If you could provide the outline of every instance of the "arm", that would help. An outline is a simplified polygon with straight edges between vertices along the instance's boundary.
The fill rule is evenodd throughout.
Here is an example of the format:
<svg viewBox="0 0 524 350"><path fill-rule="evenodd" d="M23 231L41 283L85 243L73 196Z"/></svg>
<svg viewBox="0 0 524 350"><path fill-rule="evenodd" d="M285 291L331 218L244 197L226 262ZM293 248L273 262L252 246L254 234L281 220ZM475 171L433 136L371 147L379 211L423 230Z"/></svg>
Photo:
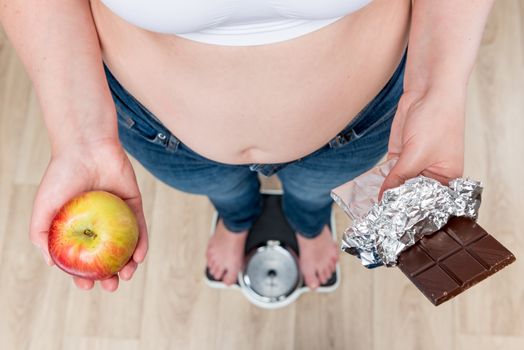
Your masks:
<svg viewBox="0 0 524 350"><path fill-rule="evenodd" d="M461 176L463 172L464 134L464 114L467 83L472 70L487 18L494 0L465 0L461 1L449 0L414 0L407 62L404 81L404 93L399 102L398 109L393 121L388 150L388 158L399 157L398 161L385 180L380 193L380 198L384 190L401 185L406 179L422 174L447 184L451 179Z"/></svg>
<svg viewBox="0 0 524 350"><path fill-rule="evenodd" d="M428 0L414 0L413 4L412 23L409 41L409 55L407 63L405 78L405 91L422 91L435 87L460 89L465 90L470 74L474 65L486 21L494 0L442 0L438 1Z"/></svg>
<svg viewBox="0 0 524 350"><path fill-rule="evenodd" d="M38 1L0 0L0 21L23 63L33 83L50 138L52 155L34 202L30 228L30 236L33 243L40 248L49 265L53 264L48 252L47 235L51 221L58 210L65 202L81 192L100 189L109 191L123 198L133 210L139 223L140 233L138 244L132 259L118 275L101 282L103 288L110 291L117 289L119 278L129 279L147 252L147 230L142 209L141 198L134 173L128 158L119 143L115 107L105 77L97 34L88 0L54 0ZM75 277L74 281L80 288L91 289L94 282Z"/></svg>
<svg viewBox="0 0 524 350"><path fill-rule="evenodd" d="M36 91L45 123L49 133L53 154L84 142L102 140L117 141L117 127L113 102L105 79L98 39L88 0L60 0L32 1L0 0L0 21L26 69ZM75 130L75 132L63 132L63 130Z"/></svg>

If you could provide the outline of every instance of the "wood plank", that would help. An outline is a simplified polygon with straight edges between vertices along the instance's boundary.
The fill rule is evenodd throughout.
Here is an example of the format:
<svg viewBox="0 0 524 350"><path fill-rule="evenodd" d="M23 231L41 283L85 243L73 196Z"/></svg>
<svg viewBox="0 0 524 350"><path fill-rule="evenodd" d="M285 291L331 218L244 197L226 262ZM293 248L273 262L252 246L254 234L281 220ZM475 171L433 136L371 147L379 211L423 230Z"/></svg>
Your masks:
<svg viewBox="0 0 524 350"><path fill-rule="evenodd" d="M38 248L34 247L28 238L28 221L31 207L26 204L31 203L36 191L36 186L14 186L10 200L8 222L0 267L0 343L3 349L25 349L37 344L42 336L46 339L44 343L53 348L59 348L60 344L59 334L63 331L65 324L66 304L70 283L63 280L63 273L48 267L45 263Z"/></svg>
<svg viewBox="0 0 524 350"><path fill-rule="evenodd" d="M457 341L456 349L479 349L502 350L518 350L523 348L524 343L521 337L502 336L484 335L477 335L473 336L458 336Z"/></svg>
<svg viewBox="0 0 524 350"><path fill-rule="evenodd" d="M12 47L7 40L4 33L0 27L0 146L0 253L2 250L3 241L6 234L9 206L9 201L11 197L11 186L18 158L18 150L20 145L23 141L22 134L24 124L27 110L27 103L31 90L31 86L22 65L18 59Z"/></svg>
<svg viewBox="0 0 524 350"><path fill-rule="evenodd" d="M146 262L148 271L146 282L143 319L141 326L141 348L159 348L164 349L172 346L176 348L196 342L191 335L202 337L214 344L214 325L211 318L217 314L219 291L210 291L204 283L203 274L205 263L204 254L209 233L212 210L210 204L204 196L191 196L169 188L163 184L158 184L152 216L150 220L150 246L149 255Z"/></svg>
<svg viewBox="0 0 524 350"><path fill-rule="evenodd" d="M50 160L51 153L49 140L46 131L44 121L41 115L37 99L33 89L31 91L27 104L28 106L25 121L21 137L25 141L18 144L18 161L14 169L15 173L14 183L19 184L29 184L38 185Z"/></svg>
<svg viewBox="0 0 524 350"><path fill-rule="evenodd" d="M481 180L485 188L478 222L512 251L517 257L517 261L505 270L471 289L457 304L456 319L459 334L524 336L524 317L521 311L524 307L524 282L521 277L524 273L524 264L521 258L524 252L524 237L522 233L520 220L524 214L522 203L524 196L524 187L520 185L524 167L524 163L518 159L524 151L524 142L521 134L524 129L524 98L524 39L524 23L520 17L512 14L522 13L523 3L518 1L496 2L486 29L476 66L471 79L467 109L466 160L465 173L472 177Z"/></svg>
<svg viewBox="0 0 524 350"><path fill-rule="evenodd" d="M118 350L122 349L131 350L138 350L139 348L138 340L136 339L119 338L109 337L64 337L61 350L90 350L94 349L101 350ZM45 349L51 349L50 347Z"/></svg>

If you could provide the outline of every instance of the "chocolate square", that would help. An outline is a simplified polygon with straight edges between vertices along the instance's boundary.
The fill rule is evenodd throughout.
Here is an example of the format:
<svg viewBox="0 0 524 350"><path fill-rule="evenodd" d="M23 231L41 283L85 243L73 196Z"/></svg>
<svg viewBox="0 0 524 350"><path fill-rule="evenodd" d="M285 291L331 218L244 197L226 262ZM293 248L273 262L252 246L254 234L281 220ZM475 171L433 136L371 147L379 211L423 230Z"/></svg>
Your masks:
<svg viewBox="0 0 524 350"><path fill-rule="evenodd" d="M398 267L434 305L438 305L447 300L457 295L515 261L514 255L476 223L470 219L462 217L453 217L442 229L431 235L424 237L398 256Z"/></svg>
<svg viewBox="0 0 524 350"><path fill-rule="evenodd" d="M479 259L487 268L491 268L503 262L508 259L511 259L512 254L493 237L489 235L471 244L467 249L470 253Z"/></svg>
<svg viewBox="0 0 524 350"><path fill-rule="evenodd" d="M484 273L485 273L485 268L465 250L461 250L453 255L452 255L441 263L442 267L447 271L449 275L454 277L461 285L463 285L470 281L474 280Z"/></svg>
<svg viewBox="0 0 524 350"><path fill-rule="evenodd" d="M435 260L441 260L461 249L460 245L444 231L439 231L428 237L426 236L421 239L420 244L429 255Z"/></svg>
<svg viewBox="0 0 524 350"><path fill-rule="evenodd" d="M428 268L435 264L433 259L421 248L417 246L413 246L413 248L408 250L400 256L398 264L403 266L403 272L411 275L415 275Z"/></svg>
<svg viewBox="0 0 524 350"><path fill-rule="evenodd" d="M459 243L462 245L467 245L474 241L475 241L488 234L485 230L472 220L465 218L454 218L449 221L449 223L445 226L444 230Z"/></svg>
<svg viewBox="0 0 524 350"><path fill-rule="evenodd" d="M426 296L432 300L438 302L446 298L452 292L460 288L459 284L445 272L442 268L435 264L434 266L413 277L412 281L419 289L423 289Z"/></svg>

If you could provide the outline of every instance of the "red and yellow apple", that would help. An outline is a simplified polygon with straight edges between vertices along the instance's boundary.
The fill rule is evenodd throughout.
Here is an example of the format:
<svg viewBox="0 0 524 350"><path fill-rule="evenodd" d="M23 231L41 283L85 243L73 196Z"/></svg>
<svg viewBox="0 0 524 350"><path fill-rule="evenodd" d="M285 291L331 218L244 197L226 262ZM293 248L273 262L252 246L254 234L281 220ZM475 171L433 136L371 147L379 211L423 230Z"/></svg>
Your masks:
<svg viewBox="0 0 524 350"><path fill-rule="evenodd" d="M139 230L136 218L129 206L119 196L103 191L90 191L81 194L71 199L58 211L53 220L49 231L48 244L50 256L59 268L72 275L93 280L101 280L111 277L123 268L132 256L138 241Z"/></svg>

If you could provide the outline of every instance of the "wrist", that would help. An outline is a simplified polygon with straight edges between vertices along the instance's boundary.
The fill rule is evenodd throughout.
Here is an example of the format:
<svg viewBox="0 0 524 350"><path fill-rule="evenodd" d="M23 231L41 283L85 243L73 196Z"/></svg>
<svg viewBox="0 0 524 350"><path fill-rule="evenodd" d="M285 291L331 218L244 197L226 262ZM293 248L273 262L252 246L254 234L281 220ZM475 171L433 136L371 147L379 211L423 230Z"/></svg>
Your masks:
<svg viewBox="0 0 524 350"><path fill-rule="evenodd" d="M449 67L446 70L442 65L439 69L436 63L431 71L416 67L407 68L404 79L404 91L424 95L431 93L440 92L465 98L468 84L469 76L458 71L453 71L453 68Z"/></svg>
<svg viewBox="0 0 524 350"><path fill-rule="evenodd" d="M101 147L113 147L119 145L118 130L115 107L104 112L94 113L89 112L85 113L64 113L72 117L61 119L57 126L55 121L52 126L48 126L51 149L51 154L54 156L61 154L73 152L79 152L84 153L86 150ZM47 125L50 118L44 118Z"/></svg>
<svg viewBox="0 0 524 350"><path fill-rule="evenodd" d="M419 85L405 84L404 91L401 100L402 103L409 106L415 103L417 103L423 100L438 100L443 104L456 107L465 105L467 91L467 87L462 84L454 82L434 81L425 83L424 85Z"/></svg>

